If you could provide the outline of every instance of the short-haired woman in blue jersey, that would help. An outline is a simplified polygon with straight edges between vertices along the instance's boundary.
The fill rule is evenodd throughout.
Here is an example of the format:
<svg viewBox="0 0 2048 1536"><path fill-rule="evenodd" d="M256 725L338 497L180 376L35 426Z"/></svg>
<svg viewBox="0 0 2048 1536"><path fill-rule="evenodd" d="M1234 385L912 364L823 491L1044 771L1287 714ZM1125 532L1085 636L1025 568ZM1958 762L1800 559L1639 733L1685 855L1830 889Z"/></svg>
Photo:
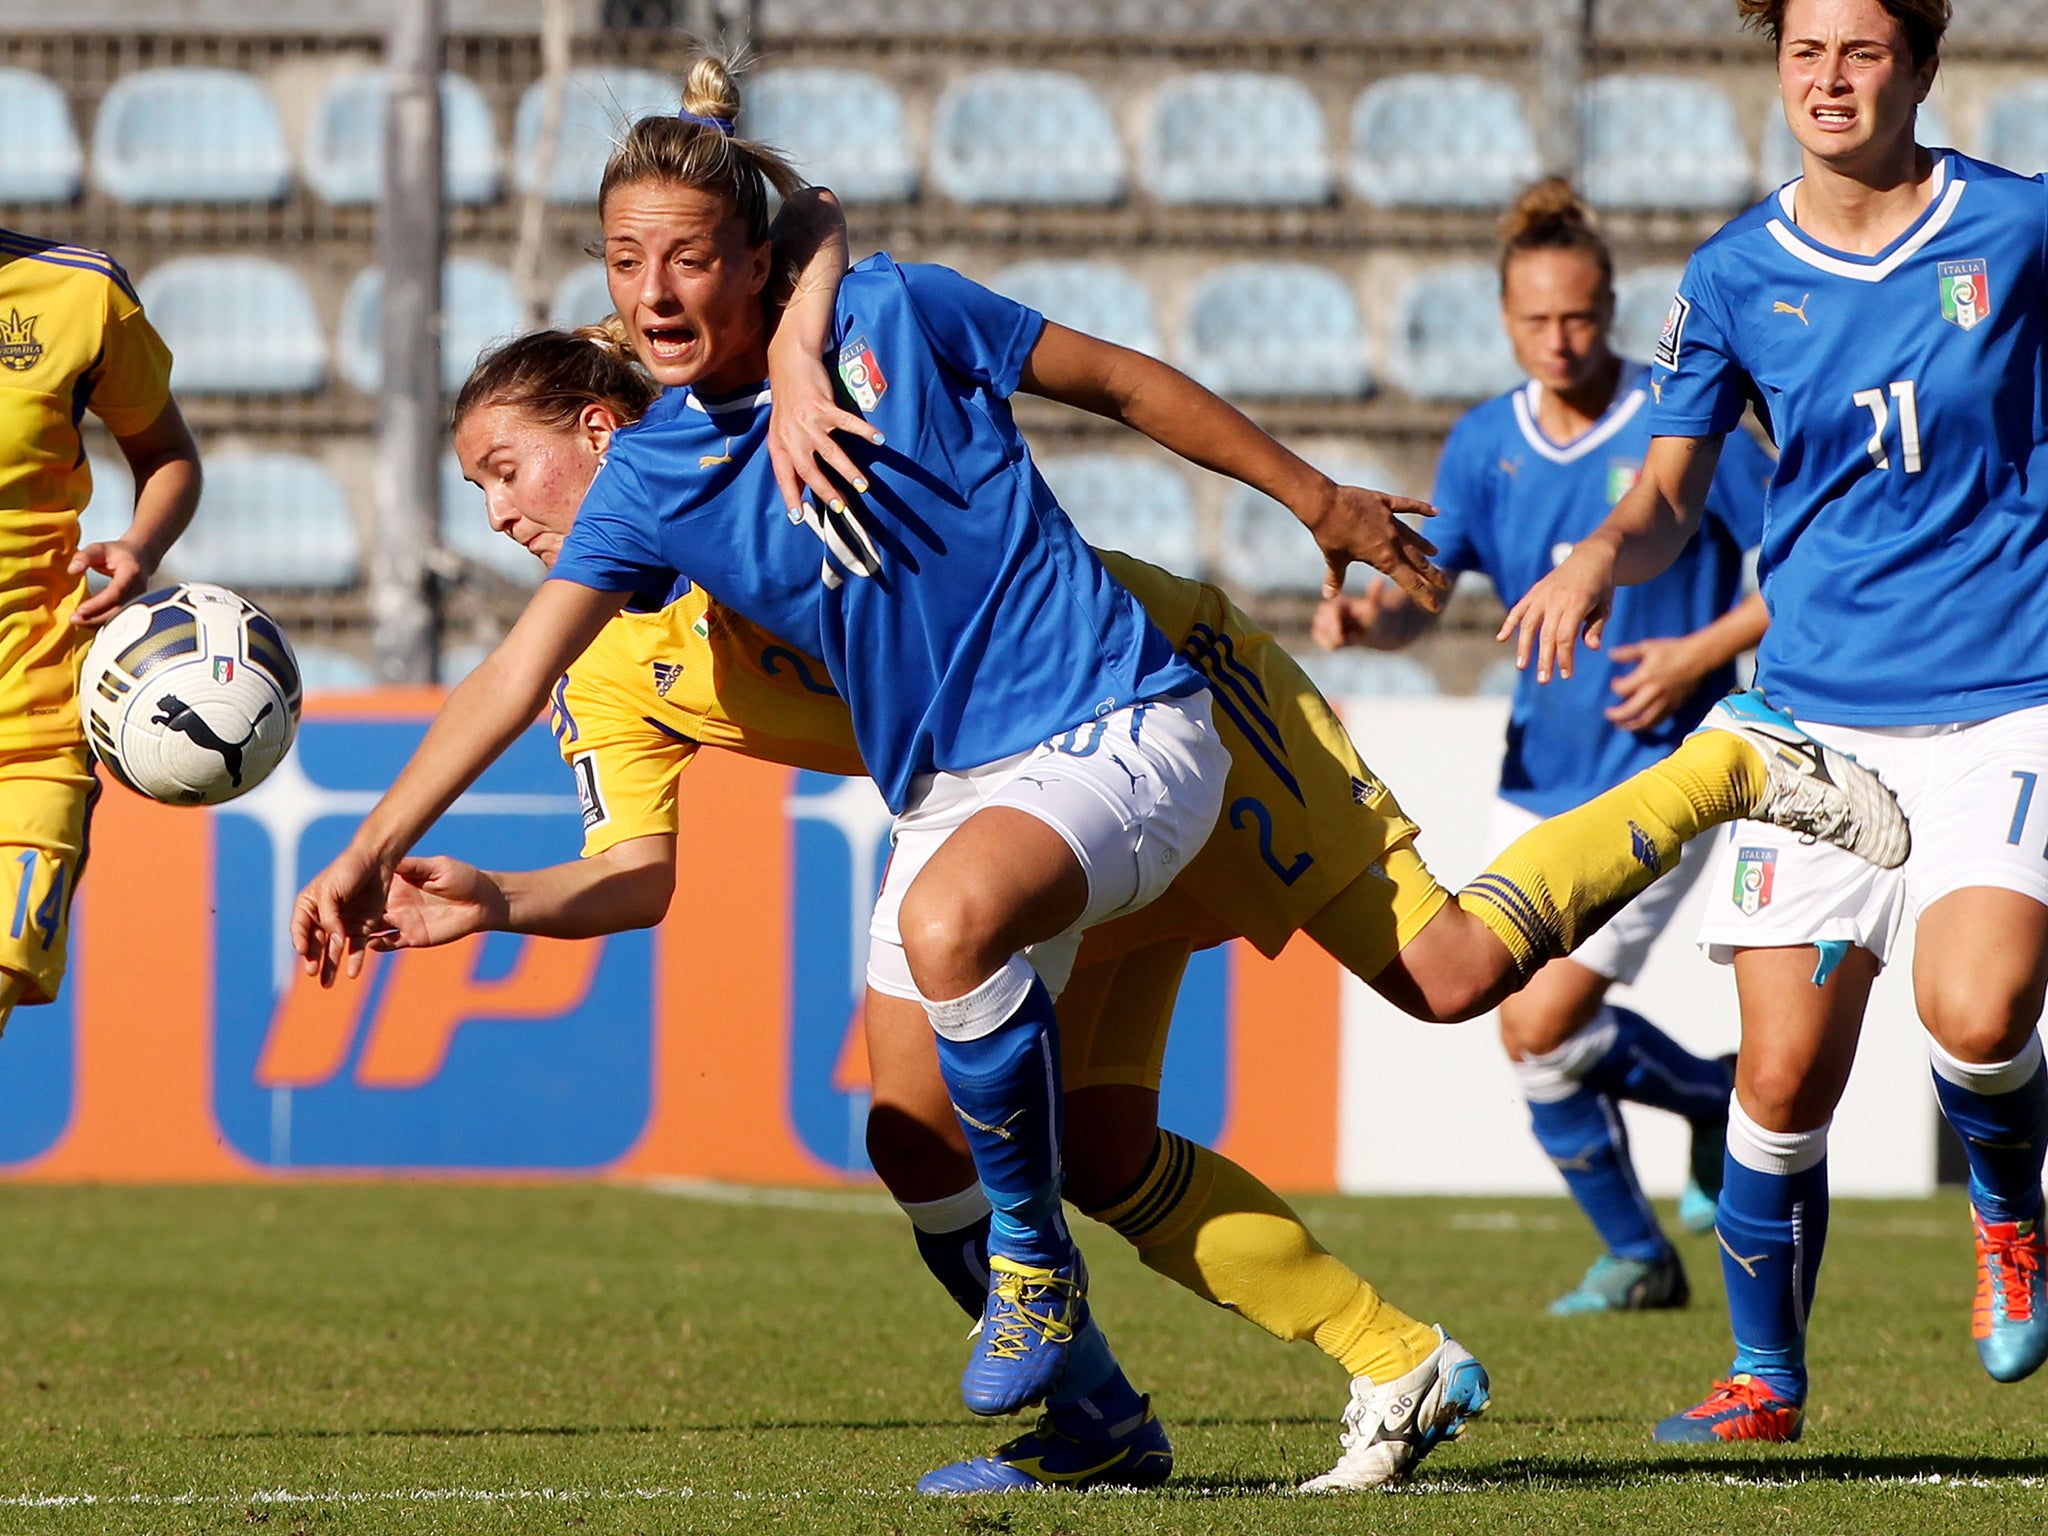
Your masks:
<svg viewBox="0 0 2048 1536"><path fill-rule="evenodd" d="M1948 0L1737 0L1743 16L1773 40L1784 110L1802 156L1802 176L1732 222L1693 256L1654 358L1651 450L1638 489L1510 614L1502 630L1541 677L1570 675L1577 635L1597 646L1621 585L1661 572L1695 532L1721 446L1748 401L1757 401L1781 448L1761 550L1762 586L1772 617L1749 710L1785 713L1885 777L1912 821L1912 854L1897 872L1881 872L1745 822L1724 847L1702 943L1735 966L1744 1024L1718 1224L1737 1354L1704 1402L1658 1425L1660 1440L1795 1439L1807 1394L1804 1339L1827 1222L1826 1129L1848 1075L1869 990L1906 919L1916 922L1913 980L1940 1106L1967 1152L1978 1261L1973 1333L1982 1365L1999 1382L2027 1377L2048 1357L2041 1180L2048 1135L2048 1088L2036 1026L2048 973L2048 826L2048 648L2048 184L1915 140L1915 111L1935 81Z"/></svg>
<svg viewBox="0 0 2048 1536"><path fill-rule="evenodd" d="M1502 223L1502 321L1529 382L1468 412L1452 429L1439 463L1430 531L1443 570L1482 572L1511 604L1602 520L1639 473L1648 444L1649 367L1612 351L1613 263L1607 245L1568 182L1552 179L1528 189ZM1559 1314L1680 1307L1690 1298L1684 1266L1637 1182L1617 1104L1639 1102L1682 1115L1693 1125L1693 1181L1680 1211L1688 1226L1711 1225L1732 1076L1727 1064L1694 1056L1636 1011L1605 1001L1610 985L1631 983L1712 850L1704 842L1572 955L1552 961L1499 1009L1502 1040L1527 1100L1534 1133L1606 1246L1579 1285L1551 1306ZM1743 555L1759 538L1771 462L1750 437L1734 433L1710 493L1702 533L1667 572L1620 597L1604 660L1544 689L1525 673L1514 696L1490 843L1503 847L1536 823L1602 793L1671 751L1734 683L1733 659L1754 646L1767 623L1760 598L1738 599ZM1317 614L1318 641L1396 650L1434 626L1436 614L1379 585L1362 596L1330 599Z"/></svg>

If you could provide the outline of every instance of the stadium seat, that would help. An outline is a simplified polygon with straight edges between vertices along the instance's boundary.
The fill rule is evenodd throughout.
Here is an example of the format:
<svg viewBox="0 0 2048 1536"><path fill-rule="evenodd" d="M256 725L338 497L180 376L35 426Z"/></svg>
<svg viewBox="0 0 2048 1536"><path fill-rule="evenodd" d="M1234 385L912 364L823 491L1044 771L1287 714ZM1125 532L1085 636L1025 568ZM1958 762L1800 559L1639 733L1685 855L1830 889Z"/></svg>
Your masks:
<svg viewBox="0 0 2048 1536"><path fill-rule="evenodd" d="M119 78L106 93L93 128L93 183L116 201L129 204L270 202L285 198L290 186L291 160L282 121L264 85L252 75L231 69L172 67L142 71Z"/></svg>
<svg viewBox="0 0 2048 1536"><path fill-rule="evenodd" d="M1617 279L1615 317L1611 337L1614 349L1626 358L1647 362L1652 356L1684 272L1683 265L1660 265L1631 271Z"/></svg>
<svg viewBox="0 0 2048 1536"><path fill-rule="evenodd" d="M1223 508L1221 560L1214 575L1233 592L1245 594L1287 593L1312 596L1319 592L1325 569L1324 562L1307 530L1287 508L1249 486L1232 483ZM1340 483L1384 490L1396 490L1394 479L1381 465L1359 457L1308 455L1317 466Z"/></svg>
<svg viewBox="0 0 2048 1536"><path fill-rule="evenodd" d="M2027 176L2048 172L2048 80L2037 79L2014 86L1995 97L1985 109L1980 136L1983 158ZM1925 104L1920 109L1919 139L1923 144L1944 145L1953 141L1936 135L1930 125L1930 110Z"/></svg>
<svg viewBox="0 0 2048 1536"><path fill-rule="evenodd" d="M1166 203L1209 205L1297 205L1322 203L1330 197L1332 182L1322 107L1304 83L1288 77L1241 71L1198 71L1174 78L1161 87L1152 108L1139 155L1140 180L1148 192Z"/></svg>
<svg viewBox="0 0 2048 1536"><path fill-rule="evenodd" d="M1767 113L1762 140L1759 174L1759 190L1766 195L1803 174L1799 149L1785 120L1782 107L1775 99ZM1943 112L1930 100L1919 107L1916 124L1916 139L1920 144L1938 147L1958 147ZM2038 112L2044 109L2038 97L2032 110ZM2048 169L2048 159L2044 159L2039 169ZM1998 155L1987 155L1997 161Z"/></svg>
<svg viewBox="0 0 2048 1536"><path fill-rule="evenodd" d="M368 689L376 683L374 670L368 662L355 655L332 646L314 643L293 647L299 666L303 690L307 693Z"/></svg>
<svg viewBox="0 0 2048 1536"><path fill-rule="evenodd" d="M674 114L680 105L678 87L669 77L651 70L581 68L570 71L563 86L560 134L546 182L546 200L557 204L595 204L605 163L619 135L633 122L645 116ZM513 144L514 180L521 193L533 192L541 183L540 142L545 104L545 81L536 81L521 97L515 116Z"/></svg>
<svg viewBox="0 0 2048 1536"><path fill-rule="evenodd" d="M769 70L748 84L740 132L783 150L808 180L827 187L849 201L899 201L909 198L915 189L916 169L902 99L889 83L866 71L834 67Z"/></svg>
<svg viewBox="0 0 2048 1536"><path fill-rule="evenodd" d="M931 180L947 196L961 203L1106 204L1119 200L1125 189L1124 155L1114 118L1102 93L1080 77L1056 71L1005 69L974 74L947 86L935 106L930 157Z"/></svg>
<svg viewBox="0 0 2048 1536"><path fill-rule="evenodd" d="M81 512L79 545L114 540L126 531L132 519L134 500L133 476L124 459L117 455L90 454L89 463L93 489L88 505Z"/></svg>
<svg viewBox="0 0 2048 1536"><path fill-rule="evenodd" d="M442 381L449 395L459 390L479 356L489 347L527 330L526 312L515 291L509 272L490 263L468 257L453 257L443 267ZM342 376L358 390L374 394L381 385L381 272L373 266L358 274L343 297L336 362Z"/></svg>
<svg viewBox="0 0 2048 1536"><path fill-rule="evenodd" d="M1246 262L1221 267L1202 276L1191 295L1180 350L1180 363L1195 379L1226 395L1299 398L1361 395L1372 386L1359 307L1349 283L1326 267L1284 262Z"/></svg>
<svg viewBox="0 0 2048 1536"><path fill-rule="evenodd" d="M440 466L439 499L440 541L446 548L525 588L537 586L546 572L537 558L489 526L484 495L480 488L467 480L454 453L443 454Z"/></svg>
<svg viewBox="0 0 2048 1536"><path fill-rule="evenodd" d="M1477 679L1473 692L1476 697L1511 698L1518 689L1522 675L1512 655L1504 655L1490 662Z"/></svg>
<svg viewBox="0 0 2048 1536"><path fill-rule="evenodd" d="M150 319L174 355L172 386L178 391L247 394L301 392L321 388L326 378L326 345L311 293L298 272L280 263L250 255L176 257L150 270L138 283L138 293Z"/></svg>
<svg viewBox="0 0 2048 1536"><path fill-rule="evenodd" d="M1124 551L1183 575L1197 574L1203 566L1200 535L1189 485L1183 473L1160 460L1113 452L1088 452L1048 458L1038 464L1043 477L1082 534L1094 546Z"/></svg>
<svg viewBox="0 0 2048 1536"><path fill-rule="evenodd" d="M998 271L989 281L988 287L1038 311L1060 324L1157 357L1164 352L1149 291L1136 274L1110 261L1049 260L1019 263Z"/></svg>
<svg viewBox="0 0 2048 1536"><path fill-rule="evenodd" d="M1518 93L1503 81L1472 75L1409 74L1380 81L1362 93L1351 114L1349 176L1356 193L1374 207L1492 207L1503 206L1541 172L1537 148Z"/></svg>
<svg viewBox="0 0 2048 1536"><path fill-rule="evenodd" d="M215 581L237 588L346 589L358 579L362 549L343 488L319 461L295 454L223 452L209 455L200 505L192 524L174 547L168 562L182 579Z"/></svg>
<svg viewBox="0 0 2048 1536"><path fill-rule="evenodd" d="M1729 99L1715 86L1678 76L1630 74L1594 80L1581 97L1582 188L1589 201L1599 207L1693 211L1724 211L1747 201L1752 189L1752 169Z"/></svg>
<svg viewBox="0 0 2048 1536"><path fill-rule="evenodd" d="M373 205L381 195L386 74L379 68L348 73L333 81L314 108L307 130L303 165L305 180L324 201L335 206ZM443 191L449 203L471 205L493 202L501 191L499 153L490 108L479 86L463 76L444 72L440 84L443 125Z"/></svg>
<svg viewBox="0 0 2048 1536"><path fill-rule="evenodd" d="M1306 648L1296 658L1311 680L1326 697L1338 700L1354 698L1421 698L1438 696L1442 691L1432 670L1413 656L1353 648L1332 653Z"/></svg>
<svg viewBox="0 0 2048 1536"><path fill-rule="evenodd" d="M550 299L548 318L550 326L569 329L597 323L613 312L603 264L595 261L586 261L570 271L556 286Z"/></svg>
<svg viewBox="0 0 2048 1536"><path fill-rule="evenodd" d="M0 158L0 203L67 203L77 197L82 184L83 156L63 91L52 81L27 69L0 68L0 143L6 147Z"/></svg>
<svg viewBox="0 0 2048 1536"><path fill-rule="evenodd" d="M1388 361L1389 376L1410 394L1425 400L1478 400L1514 387L1523 377L1502 326L1499 271L1489 262L1472 261L1449 264L1423 272L1402 292L1393 318Z"/></svg>

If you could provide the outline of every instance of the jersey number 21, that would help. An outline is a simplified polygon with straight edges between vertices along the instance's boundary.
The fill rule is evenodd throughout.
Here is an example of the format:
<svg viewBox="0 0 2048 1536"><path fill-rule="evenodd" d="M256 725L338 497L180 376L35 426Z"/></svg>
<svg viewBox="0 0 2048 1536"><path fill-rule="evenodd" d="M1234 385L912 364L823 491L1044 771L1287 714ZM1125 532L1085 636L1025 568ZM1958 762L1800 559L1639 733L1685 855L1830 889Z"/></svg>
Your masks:
<svg viewBox="0 0 2048 1536"><path fill-rule="evenodd" d="M1898 426L1904 473L1919 473L1922 467L1921 441L1915 384L1910 379L1890 383L1887 387L1859 390L1853 394L1854 403L1869 410L1875 427L1866 447L1876 467L1882 471L1892 468L1887 436L1891 416L1890 401L1896 399L1898 406Z"/></svg>

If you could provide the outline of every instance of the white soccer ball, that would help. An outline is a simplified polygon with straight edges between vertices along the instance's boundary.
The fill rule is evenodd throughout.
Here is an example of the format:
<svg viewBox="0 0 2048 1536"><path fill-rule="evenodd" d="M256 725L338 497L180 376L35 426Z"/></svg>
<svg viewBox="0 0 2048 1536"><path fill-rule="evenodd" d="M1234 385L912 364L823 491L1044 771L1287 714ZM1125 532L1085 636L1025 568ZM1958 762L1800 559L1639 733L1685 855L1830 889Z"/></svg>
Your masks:
<svg viewBox="0 0 2048 1536"><path fill-rule="evenodd" d="M89 746L122 784L150 798L171 805L218 804L245 793L263 780L287 754L296 735L302 698L298 663L278 624L257 606L224 586L193 582L155 591L128 604L101 628L85 659L79 692Z"/></svg>

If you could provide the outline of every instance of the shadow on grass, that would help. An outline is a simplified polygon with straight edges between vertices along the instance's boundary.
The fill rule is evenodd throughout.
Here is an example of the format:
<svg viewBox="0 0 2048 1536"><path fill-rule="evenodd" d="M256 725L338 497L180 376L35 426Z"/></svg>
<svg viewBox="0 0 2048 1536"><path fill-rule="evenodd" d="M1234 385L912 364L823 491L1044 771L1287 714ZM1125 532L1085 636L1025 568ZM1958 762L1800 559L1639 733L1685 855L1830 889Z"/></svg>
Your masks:
<svg viewBox="0 0 2048 1536"><path fill-rule="evenodd" d="M1621 1459L1593 1458L1513 1458L1486 1465L1439 1469L1433 1466L1427 1476L1429 1484L1478 1490L1550 1485L1578 1487L1664 1481L1693 1475L1710 1481L1780 1485L1802 1481L1823 1482L1895 1481L1940 1478L2010 1479L2048 1476L2048 1455L1969 1455L1961 1456L1888 1454L1764 1452L1733 1446L1726 1451Z"/></svg>
<svg viewBox="0 0 2048 1536"><path fill-rule="evenodd" d="M712 1423L417 1426L310 1427L269 1427L198 1432L182 1437L194 1441L335 1440L388 1438L409 1439L463 1439L493 1437L581 1437L704 1434L734 1434L834 1432L849 1433L958 1430L979 1427L1005 1431L1028 1422L1022 1418L979 1421L964 1417L935 1419L823 1420L767 1419ZM1334 1421L1331 1416L1249 1414L1194 1416L1172 1420L1174 1428L1201 1428L1330 1426Z"/></svg>

